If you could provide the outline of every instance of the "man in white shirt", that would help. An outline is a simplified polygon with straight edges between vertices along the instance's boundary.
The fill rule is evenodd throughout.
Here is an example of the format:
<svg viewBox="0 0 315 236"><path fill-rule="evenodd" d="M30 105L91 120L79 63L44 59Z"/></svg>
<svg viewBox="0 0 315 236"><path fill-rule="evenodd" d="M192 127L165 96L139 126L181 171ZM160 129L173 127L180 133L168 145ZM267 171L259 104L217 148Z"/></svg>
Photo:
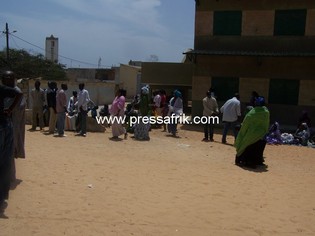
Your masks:
<svg viewBox="0 0 315 236"><path fill-rule="evenodd" d="M86 120L87 118L88 108L87 106L90 100L89 94L87 90L85 89L84 88L85 84L84 83L80 83L79 86L78 101L76 102L76 106L78 109L79 115L78 120L79 118L79 124L80 128L79 135L85 137L86 135Z"/></svg>
<svg viewBox="0 0 315 236"><path fill-rule="evenodd" d="M219 113L218 106L217 102L215 98L210 91L207 91L206 96L202 101L203 103L203 116L210 117L214 115ZM205 139L201 140L206 142L210 140L212 142L214 141L213 137L214 133L214 124L212 123L208 123L204 125L204 138Z"/></svg>
<svg viewBox="0 0 315 236"><path fill-rule="evenodd" d="M67 109L70 116L73 116L77 111L76 107L75 105L78 100L77 93L77 91L73 91L72 94L73 95L72 98L71 96L69 100Z"/></svg>
<svg viewBox="0 0 315 236"><path fill-rule="evenodd" d="M241 115L241 107L239 99L240 99L239 94L234 94L236 95L232 98L226 101L224 105L220 108L221 113L223 113L222 122L223 120L224 126L222 139L222 143L226 143L226 137L229 129L232 128L233 133L236 140L237 133L238 133L236 129L237 122L239 118Z"/></svg>

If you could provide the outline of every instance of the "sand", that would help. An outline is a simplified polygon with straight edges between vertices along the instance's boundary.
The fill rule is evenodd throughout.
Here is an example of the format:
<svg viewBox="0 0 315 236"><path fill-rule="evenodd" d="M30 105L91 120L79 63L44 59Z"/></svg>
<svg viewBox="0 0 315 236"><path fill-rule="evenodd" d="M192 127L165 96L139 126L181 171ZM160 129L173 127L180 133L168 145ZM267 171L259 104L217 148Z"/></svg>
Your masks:
<svg viewBox="0 0 315 236"><path fill-rule="evenodd" d="M137 141L130 138L116 142L109 140L111 133L110 127L103 133L88 133L86 138L74 136L73 132L66 132L67 138L58 138L38 132L26 132L26 146L27 158L16 160L18 184L10 193L7 207L0 220L0 236L92 235L147 235L171 235L190 236L211 235L315 235L315 149L295 146L267 146L265 150L266 163L269 168L245 169L234 165L235 150L232 145L220 144L221 134L215 134L215 142L207 143L201 141L203 134L201 130L195 127L183 127L179 131L180 138L170 137L156 128L150 132L151 141ZM233 138L228 135L228 143L233 144Z"/></svg>

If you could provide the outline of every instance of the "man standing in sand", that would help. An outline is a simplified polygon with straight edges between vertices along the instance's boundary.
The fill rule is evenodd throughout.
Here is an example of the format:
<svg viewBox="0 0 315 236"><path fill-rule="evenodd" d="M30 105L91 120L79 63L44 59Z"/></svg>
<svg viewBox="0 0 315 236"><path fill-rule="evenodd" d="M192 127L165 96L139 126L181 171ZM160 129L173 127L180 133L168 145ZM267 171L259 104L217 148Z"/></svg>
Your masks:
<svg viewBox="0 0 315 236"><path fill-rule="evenodd" d="M49 120L49 134L54 134L54 133L56 126L57 113L56 110L56 98L57 86L56 82L53 82L49 81L48 83L47 96L46 94L48 109L49 107L49 115L50 113Z"/></svg>
<svg viewBox="0 0 315 236"><path fill-rule="evenodd" d="M76 103L76 105L78 109L80 119L79 122L80 126L80 130L78 135L81 136L85 137L86 135L86 125L87 119L88 107L87 106L90 100L89 94L87 90L83 88L85 87L85 85L84 83L80 83L79 86L78 100Z"/></svg>
<svg viewBox="0 0 315 236"><path fill-rule="evenodd" d="M11 114L16 105L21 101L23 94L15 89L4 85L0 85L0 151L0 210L1 210L5 200L9 198L9 193L11 177L11 166L13 154L13 130L12 119ZM4 103L6 98L12 98L14 99L10 106L7 108L4 107ZM6 71L2 76L3 80L7 79L8 74Z"/></svg>
<svg viewBox="0 0 315 236"><path fill-rule="evenodd" d="M13 136L13 153L11 161L11 183L14 183L16 181L16 177L15 158L25 158L25 144L24 146L25 140L25 112L26 102L24 97L22 96L18 103L12 111ZM13 88L18 92L22 93L21 89L16 85L16 79L15 74L11 71L6 71L2 77L2 81L3 85ZM7 108L12 104L14 99L6 99L4 106Z"/></svg>
<svg viewBox="0 0 315 236"><path fill-rule="evenodd" d="M217 101L216 100L210 91L207 91L206 96L207 97L203 98L203 116L210 117L215 114L217 114L219 113ZM214 141L213 137L214 133L214 124L212 123L208 124L208 123L204 125L204 138L205 139L201 140L206 142L210 140L212 142Z"/></svg>
<svg viewBox="0 0 315 236"><path fill-rule="evenodd" d="M223 113L222 122L223 120L224 126L222 138L222 143L226 144L226 137L228 132L231 127L234 135L235 140L237 136L236 124L237 125L238 120L241 115L241 111L240 100L239 102L240 97L238 93L236 93L233 98L230 99L226 101L224 105L220 108L221 113Z"/></svg>
<svg viewBox="0 0 315 236"><path fill-rule="evenodd" d="M32 118L32 126L31 130L34 131L36 130L37 124L37 118L38 116L40 130L42 130L44 126L43 113L43 108L45 100L45 93L43 89L41 88L40 87L41 84L39 80L38 79L35 83L35 88L31 90L32 103L33 101L32 113L33 117Z"/></svg>
<svg viewBox="0 0 315 236"><path fill-rule="evenodd" d="M61 89L57 91L56 100L57 121L57 125L58 135L60 137L66 137L66 135L64 133L65 122L67 107L67 100L65 92L67 89L67 85L65 84L61 84Z"/></svg>

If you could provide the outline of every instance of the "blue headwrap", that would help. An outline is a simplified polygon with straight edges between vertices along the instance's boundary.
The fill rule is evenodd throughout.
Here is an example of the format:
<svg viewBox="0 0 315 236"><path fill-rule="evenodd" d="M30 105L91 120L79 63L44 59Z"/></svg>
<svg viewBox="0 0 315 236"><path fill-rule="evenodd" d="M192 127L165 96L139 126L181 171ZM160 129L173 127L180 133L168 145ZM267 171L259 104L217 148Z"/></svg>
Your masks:
<svg viewBox="0 0 315 236"><path fill-rule="evenodd" d="M258 106L264 106L265 104L265 98L262 96L258 96L260 97L255 98L255 105Z"/></svg>
<svg viewBox="0 0 315 236"><path fill-rule="evenodd" d="M174 92L174 96L177 97L182 97L182 95L180 91L179 90L175 90Z"/></svg>

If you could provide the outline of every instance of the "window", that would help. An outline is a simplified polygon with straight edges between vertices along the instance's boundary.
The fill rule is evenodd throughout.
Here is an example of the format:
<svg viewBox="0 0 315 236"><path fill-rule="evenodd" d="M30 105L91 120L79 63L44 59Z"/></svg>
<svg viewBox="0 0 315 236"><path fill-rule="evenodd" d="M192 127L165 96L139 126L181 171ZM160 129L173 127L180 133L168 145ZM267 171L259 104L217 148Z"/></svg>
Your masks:
<svg viewBox="0 0 315 236"><path fill-rule="evenodd" d="M213 35L241 35L242 23L242 12L240 11L214 11Z"/></svg>
<svg viewBox="0 0 315 236"><path fill-rule="evenodd" d="M211 87L215 89L215 94L217 98L218 101L225 101L233 97L235 93L238 93L239 91L239 78L229 77L214 77L212 78Z"/></svg>
<svg viewBox="0 0 315 236"><path fill-rule="evenodd" d="M279 79L272 79L270 80L269 91L269 103L272 104L279 104L296 105L298 104L299 90L299 80Z"/></svg>
<svg viewBox="0 0 315 236"><path fill-rule="evenodd" d="M292 35L303 36L305 33L306 17L307 11L305 10L276 10L275 14L274 33L275 36L286 35Z"/></svg>

